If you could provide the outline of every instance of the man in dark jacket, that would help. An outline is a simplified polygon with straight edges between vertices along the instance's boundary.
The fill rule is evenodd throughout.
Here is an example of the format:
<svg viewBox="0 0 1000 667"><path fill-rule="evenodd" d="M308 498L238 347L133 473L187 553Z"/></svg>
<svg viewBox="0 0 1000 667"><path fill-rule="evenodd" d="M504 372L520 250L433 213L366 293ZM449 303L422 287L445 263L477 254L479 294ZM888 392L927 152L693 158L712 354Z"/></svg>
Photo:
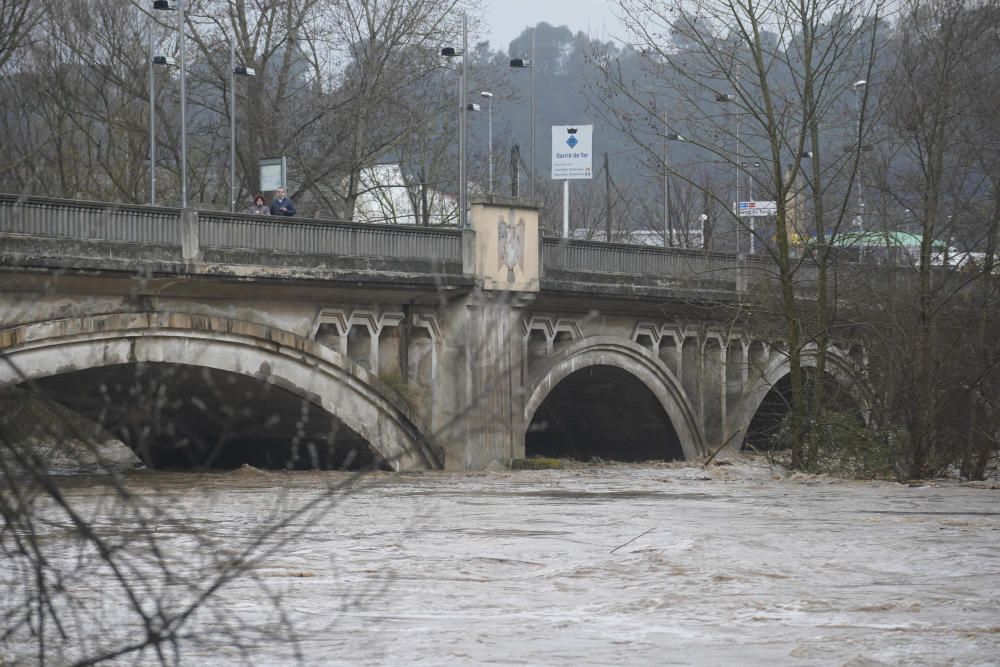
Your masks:
<svg viewBox="0 0 1000 667"><path fill-rule="evenodd" d="M270 204L270 215L277 215L294 216L296 213L296 209L292 200L286 196L284 187L279 186L276 191L275 197Z"/></svg>

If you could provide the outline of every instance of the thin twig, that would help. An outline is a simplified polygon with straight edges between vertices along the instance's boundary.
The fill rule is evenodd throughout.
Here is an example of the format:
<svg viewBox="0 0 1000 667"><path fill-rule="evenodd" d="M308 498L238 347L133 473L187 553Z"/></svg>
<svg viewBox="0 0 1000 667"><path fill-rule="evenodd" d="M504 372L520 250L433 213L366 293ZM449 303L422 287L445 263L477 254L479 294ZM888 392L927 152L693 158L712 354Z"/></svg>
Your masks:
<svg viewBox="0 0 1000 667"><path fill-rule="evenodd" d="M635 541L645 535L653 531L656 527L653 527L644 532L612 550L610 553L614 553L625 546Z"/></svg>

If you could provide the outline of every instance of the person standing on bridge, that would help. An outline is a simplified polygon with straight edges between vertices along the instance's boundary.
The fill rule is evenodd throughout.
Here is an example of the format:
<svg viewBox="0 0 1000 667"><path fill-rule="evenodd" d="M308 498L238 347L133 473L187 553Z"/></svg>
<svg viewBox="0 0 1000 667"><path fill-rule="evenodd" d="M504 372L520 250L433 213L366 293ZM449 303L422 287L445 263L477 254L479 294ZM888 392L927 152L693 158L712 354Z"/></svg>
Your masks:
<svg viewBox="0 0 1000 667"><path fill-rule="evenodd" d="M285 187L279 186L276 191L275 196L270 205L270 214L275 215L294 216L296 213L296 209L292 200L286 196Z"/></svg>
<svg viewBox="0 0 1000 667"><path fill-rule="evenodd" d="M261 215L270 215L270 210L263 195L258 193L254 198L253 203L244 211L248 214Z"/></svg>

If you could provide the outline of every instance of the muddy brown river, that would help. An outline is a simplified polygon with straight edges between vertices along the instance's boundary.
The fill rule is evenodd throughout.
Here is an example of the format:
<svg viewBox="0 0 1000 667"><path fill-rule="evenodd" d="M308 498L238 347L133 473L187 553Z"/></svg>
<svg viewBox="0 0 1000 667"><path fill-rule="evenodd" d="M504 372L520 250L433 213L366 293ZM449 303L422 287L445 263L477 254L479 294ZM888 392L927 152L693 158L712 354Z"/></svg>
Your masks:
<svg viewBox="0 0 1000 667"><path fill-rule="evenodd" d="M59 665L116 648L144 636L134 611L138 606L153 618L174 618L235 562L238 573L181 622L181 639L163 650L168 664L479 665L943 665L1000 664L1000 491L950 482L913 487L893 483L779 478L764 462L720 466L611 465L531 472L373 474L350 483L347 474L238 472L225 474L131 473L125 483L138 502L124 505L92 477L68 479L67 498L118 546L134 598L74 535L63 513L46 508L43 541L67 593L56 601L66 622L63 640L50 635L48 659ZM24 629L0 643L0 664L35 664L37 645ZM23 607L27 572L0 566L1 612ZM115 664L154 664L161 658L149 651L122 657Z"/></svg>

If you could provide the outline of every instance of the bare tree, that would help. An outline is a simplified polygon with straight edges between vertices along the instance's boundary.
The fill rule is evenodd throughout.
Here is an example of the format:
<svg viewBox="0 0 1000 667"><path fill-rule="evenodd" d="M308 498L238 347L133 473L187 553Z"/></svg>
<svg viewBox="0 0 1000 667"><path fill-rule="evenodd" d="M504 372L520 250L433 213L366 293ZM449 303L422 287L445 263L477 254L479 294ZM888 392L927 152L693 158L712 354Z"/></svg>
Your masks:
<svg viewBox="0 0 1000 667"><path fill-rule="evenodd" d="M716 173L736 173L734 195L741 195L740 181L753 182L755 191L776 202L774 243L767 245L778 279L784 338L791 368L791 396L788 431L794 465L809 465L810 453L804 446L804 436L813 406L822 402L822 382L807 391L799 357L808 345L828 346L831 317L828 280L829 240L839 232L852 208L849 192L858 169L860 150L830 150L831 142L854 136L853 147L859 143L858 122L844 122L847 84L869 72L881 37L876 28L885 10L880 0L797 2L759 4L724 0L699 4L695 13L685 3L624 0L618 4L634 39L633 50L639 57L638 72L624 68L618 60L600 57L606 116L637 143L661 172L699 187L689 165L709 159ZM807 289L819 299L815 311L803 311L799 301L810 266L818 267ZM728 192L700 187L723 212L733 210ZM687 148L682 162L666 159L665 143L682 139ZM745 178L743 159L763 165ZM803 252L803 240L812 234L818 239L811 252ZM751 230L731 213L731 224L746 234Z"/></svg>
<svg viewBox="0 0 1000 667"><path fill-rule="evenodd" d="M884 160L880 182L895 204L912 213L921 240L915 264L916 277L912 302L900 298L896 316L910 323L910 333L900 338L909 361L893 395L894 409L905 423L911 446L910 475L917 477L939 470L951 462L956 450L949 444L955 436L953 401L957 393L971 392L973 408L968 419L969 437L976 438L976 463L965 467L981 471L988 451L995 449L996 435L983 420L997 371L995 347L982 334L995 306L994 255L996 251L998 128L994 112L987 110L997 98L997 61L1000 45L996 32L1000 17L996 3L972 3L961 0L924 0L905 4L893 43L894 62L883 101L885 107L884 150L892 158ZM966 251L978 248L983 252L979 263L965 261L962 270L957 270L956 242ZM972 282L979 280L977 316L961 306Z"/></svg>

